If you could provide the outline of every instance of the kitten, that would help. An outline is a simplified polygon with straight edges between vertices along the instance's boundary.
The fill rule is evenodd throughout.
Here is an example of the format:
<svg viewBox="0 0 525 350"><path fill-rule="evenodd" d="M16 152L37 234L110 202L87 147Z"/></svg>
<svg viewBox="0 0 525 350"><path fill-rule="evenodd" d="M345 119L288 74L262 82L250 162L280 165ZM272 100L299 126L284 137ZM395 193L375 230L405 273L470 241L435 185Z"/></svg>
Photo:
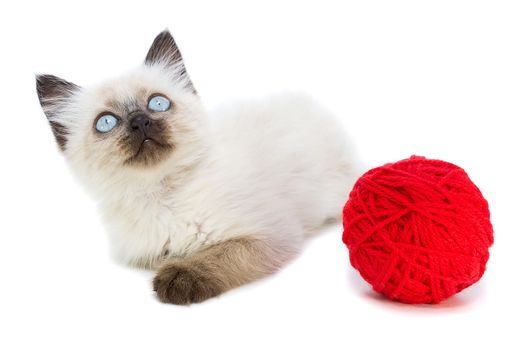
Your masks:
<svg viewBox="0 0 525 350"><path fill-rule="evenodd" d="M305 238L331 218L338 218L352 182L351 170L345 134L330 114L307 98L295 95L269 98L250 103L244 103L210 114L205 111L186 70L181 55L171 34L167 30L156 37L142 65L128 75L93 88L84 88L52 75L37 75L37 93L59 147L71 169L99 202L102 217L107 227L116 256L127 264L156 269L153 287L162 302L184 304L200 302L233 288L273 273L298 253Z"/></svg>

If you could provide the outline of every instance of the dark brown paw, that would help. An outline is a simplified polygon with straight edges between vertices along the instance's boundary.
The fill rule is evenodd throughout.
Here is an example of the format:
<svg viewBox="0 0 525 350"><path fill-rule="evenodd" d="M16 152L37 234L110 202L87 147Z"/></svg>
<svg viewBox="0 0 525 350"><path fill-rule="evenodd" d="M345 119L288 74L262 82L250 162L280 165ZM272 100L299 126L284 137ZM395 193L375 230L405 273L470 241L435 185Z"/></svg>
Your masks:
<svg viewBox="0 0 525 350"><path fill-rule="evenodd" d="M198 303L222 293L222 291L213 275L203 267L195 266L190 266L175 264L170 264L160 269L153 281L153 288L161 302L182 305L194 303Z"/></svg>

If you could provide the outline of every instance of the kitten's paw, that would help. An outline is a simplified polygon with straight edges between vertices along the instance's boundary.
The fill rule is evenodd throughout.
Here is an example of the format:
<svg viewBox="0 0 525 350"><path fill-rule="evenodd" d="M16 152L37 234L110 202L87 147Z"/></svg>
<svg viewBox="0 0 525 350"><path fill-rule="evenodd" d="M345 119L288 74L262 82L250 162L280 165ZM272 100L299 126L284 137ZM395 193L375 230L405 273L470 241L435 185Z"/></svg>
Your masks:
<svg viewBox="0 0 525 350"><path fill-rule="evenodd" d="M153 288L161 302L182 305L194 303L198 303L221 294L223 291L213 274L204 267L198 265L194 266L190 266L183 264L169 264L160 269L153 281Z"/></svg>

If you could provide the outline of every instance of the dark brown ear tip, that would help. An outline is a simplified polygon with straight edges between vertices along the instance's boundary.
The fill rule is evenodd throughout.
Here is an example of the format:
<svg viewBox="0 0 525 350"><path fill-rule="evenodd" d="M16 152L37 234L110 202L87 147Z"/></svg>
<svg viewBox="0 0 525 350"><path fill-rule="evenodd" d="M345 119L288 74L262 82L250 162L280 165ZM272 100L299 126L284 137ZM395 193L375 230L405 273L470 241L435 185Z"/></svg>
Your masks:
<svg viewBox="0 0 525 350"><path fill-rule="evenodd" d="M51 74L35 74L35 77L38 84L42 84L49 81L56 81L61 79Z"/></svg>
<svg viewBox="0 0 525 350"><path fill-rule="evenodd" d="M35 74L36 88L39 99L40 98L44 97L44 87L47 81L50 81L51 79L49 74Z"/></svg>
<svg viewBox="0 0 525 350"><path fill-rule="evenodd" d="M166 29L157 35L154 41L153 45L160 46L160 47L164 46L167 48L171 47L175 47L176 49L176 44L175 40L173 36L168 29Z"/></svg>
<svg viewBox="0 0 525 350"><path fill-rule="evenodd" d="M168 28L165 29L158 34L157 37L169 38L173 39L173 36Z"/></svg>
<svg viewBox="0 0 525 350"><path fill-rule="evenodd" d="M52 77L54 76L47 74L35 74L36 86L36 91L39 98L42 104L42 99L46 97L46 86L51 85L49 84L53 81Z"/></svg>
<svg viewBox="0 0 525 350"><path fill-rule="evenodd" d="M43 81L45 80L45 76L47 75L43 74L35 74L35 78L36 84L37 87L42 85Z"/></svg>
<svg viewBox="0 0 525 350"><path fill-rule="evenodd" d="M35 74L36 82L36 87L38 96L42 100L43 98L47 99L59 97L67 97L72 95L76 91L81 88L75 84L50 74Z"/></svg>

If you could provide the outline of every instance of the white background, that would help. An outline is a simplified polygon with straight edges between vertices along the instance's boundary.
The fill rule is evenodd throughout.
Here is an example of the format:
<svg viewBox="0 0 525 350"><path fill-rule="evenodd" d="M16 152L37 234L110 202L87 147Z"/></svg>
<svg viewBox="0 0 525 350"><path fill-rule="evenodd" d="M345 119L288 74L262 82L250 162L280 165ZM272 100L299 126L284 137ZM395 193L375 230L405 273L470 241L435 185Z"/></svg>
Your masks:
<svg viewBox="0 0 525 350"><path fill-rule="evenodd" d="M237 349L360 349L367 348L440 349L488 347L524 349L524 230L525 11L521 1L374 1L308 2L150 1L114 3L107 1L63 1L3 1L0 7L1 220L0 253L0 349L151 349L220 348ZM151 273L121 267L110 259L105 234L92 202L70 176L57 148L35 94L34 73L52 73L84 86L121 73L140 63L156 33L169 27L183 52L190 75L208 107L236 99L289 90L307 91L330 108L344 121L363 166L362 170L417 154L446 160L464 167L489 201L495 230L495 240L486 274L478 284L438 306L411 306L394 303L374 295L349 264L346 247L341 243L341 229L338 225L312 240L300 258L277 275L199 305L180 307L158 303L151 289Z"/></svg>

